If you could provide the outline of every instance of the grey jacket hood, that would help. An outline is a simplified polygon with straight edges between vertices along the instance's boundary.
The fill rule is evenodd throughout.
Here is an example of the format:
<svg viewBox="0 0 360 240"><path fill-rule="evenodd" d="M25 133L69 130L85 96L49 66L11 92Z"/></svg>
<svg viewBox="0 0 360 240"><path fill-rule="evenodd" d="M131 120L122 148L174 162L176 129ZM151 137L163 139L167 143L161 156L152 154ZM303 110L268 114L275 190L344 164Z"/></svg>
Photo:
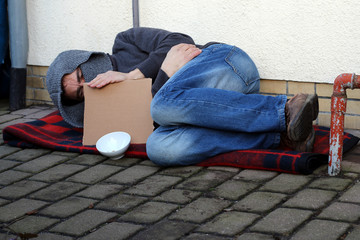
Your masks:
<svg viewBox="0 0 360 240"><path fill-rule="evenodd" d="M59 110L61 115L66 122L75 127L81 128L83 127L84 113L84 102L80 102L74 105L69 106L67 105L63 105L62 98L63 91L62 90L62 79L65 74L72 73L76 68L80 67L84 76L85 82L89 82L95 78L98 74L106 72L113 69L110 58L107 54L100 52L94 52L79 50L70 50L61 53L57 56L50 66L47 73L46 80L46 85L51 98L53 102Z"/></svg>

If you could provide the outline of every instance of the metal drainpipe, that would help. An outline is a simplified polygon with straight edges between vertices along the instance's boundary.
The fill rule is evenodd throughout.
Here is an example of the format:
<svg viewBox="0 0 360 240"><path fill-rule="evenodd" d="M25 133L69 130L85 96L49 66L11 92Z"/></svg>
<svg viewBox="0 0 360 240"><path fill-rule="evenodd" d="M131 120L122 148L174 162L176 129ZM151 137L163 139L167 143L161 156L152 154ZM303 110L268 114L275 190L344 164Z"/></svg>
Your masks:
<svg viewBox="0 0 360 240"><path fill-rule="evenodd" d="M11 111L23 108L27 105L25 104L26 86L26 70L28 51L28 36L27 23L26 4L26 0L8 0L8 10L9 26L10 48L11 65L10 74L10 84L9 103L9 107Z"/></svg>
<svg viewBox="0 0 360 240"><path fill-rule="evenodd" d="M328 168L328 173L330 176L334 176L340 173L343 150L343 143L344 121L344 115L346 111L346 106L347 100L346 89L348 88L352 89L356 88L360 88L360 77L354 74L345 73L340 75L335 79L334 83L333 92L331 100L331 119L330 142L330 146Z"/></svg>
<svg viewBox="0 0 360 240"><path fill-rule="evenodd" d="M138 0L133 0L132 2L133 18L133 27L136 28L134 27L139 27L139 5Z"/></svg>

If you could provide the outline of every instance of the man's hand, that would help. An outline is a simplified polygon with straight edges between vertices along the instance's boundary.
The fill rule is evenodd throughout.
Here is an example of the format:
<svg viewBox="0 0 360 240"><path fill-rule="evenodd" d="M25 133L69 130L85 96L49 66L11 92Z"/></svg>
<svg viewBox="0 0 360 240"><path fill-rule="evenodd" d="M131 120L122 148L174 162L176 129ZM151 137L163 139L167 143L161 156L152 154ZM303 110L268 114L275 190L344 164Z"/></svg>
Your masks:
<svg viewBox="0 0 360 240"><path fill-rule="evenodd" d="M167 77L172 77L178 70L191 60L197 56L201 53L201 49L197 48L195 45L182 43L172 47L168 53L162 64L161 69L169 76Z"/></svg>
<svg viewBox="0 0 360 240"><path fill-rule="evenodd" d="M101 88L109 84L119 82L126 80L129 80L143 78L145 77L142 72L138 69L136 69L128 73L124 73L115 71L108 71L104 73L97 75L98 76L88 83L88 87L89 86L93 88Z"/></svg>

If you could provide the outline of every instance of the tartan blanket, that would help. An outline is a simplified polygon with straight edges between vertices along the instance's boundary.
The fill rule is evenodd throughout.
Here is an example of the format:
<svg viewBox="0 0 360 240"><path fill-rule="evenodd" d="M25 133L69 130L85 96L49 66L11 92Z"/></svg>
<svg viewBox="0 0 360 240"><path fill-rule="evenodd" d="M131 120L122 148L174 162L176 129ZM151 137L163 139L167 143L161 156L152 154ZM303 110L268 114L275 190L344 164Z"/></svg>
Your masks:
<svg viewBox="0 0 360 240"><path fill-rule="evenodd" d="M312 153L305 153L292 151L284 149L256 149L235 151L218 155L210 158L196 165L199 166L230 166L242 168L267 170L290 173L301 174L309 174L322 164L326 164L328 160L329 144L329 128L320 126L314 126L316 133L316 137L314 149ZM79 128L74 128L67 124L60 115L58 111L56 111L40 119L30 122L11 125L3 129L3 138L5 143L15 147L26 148L45 148L60 151L76 152L81 153L99 154L95 146L82 146L83 129ZM126 157L131 157L147 159L146 149L145 144L131 144L126 153ZM344 133L344 145L343 152L346 152L356 145L360 139L348 133Z"/></svg>

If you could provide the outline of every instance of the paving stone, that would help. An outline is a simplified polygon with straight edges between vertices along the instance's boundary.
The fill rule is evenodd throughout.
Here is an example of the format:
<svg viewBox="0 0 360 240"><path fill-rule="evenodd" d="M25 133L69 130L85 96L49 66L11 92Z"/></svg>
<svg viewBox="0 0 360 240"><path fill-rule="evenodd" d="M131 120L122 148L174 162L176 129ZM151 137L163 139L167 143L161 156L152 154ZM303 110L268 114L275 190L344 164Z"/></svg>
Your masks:
<svg viewBox="0 0 360 240"><path fill-rule="evenodd" d="M68 162L68 163L84 165L88 165L92 166L102 162L107 158L101 155L87 154L81 154Z"/></svg>
<svg viewBox="0 0 360 240"><path fill-rule="evenodd" d="M179 177L166 176L162 175L155 175L147 178L141 182L125 191L125 193L130 194L134 194L148 196L155 196L170 187L183 180Z"/></svg>
<svg viewBox="0 0 360 240"><path fill-rule="evenodd" d="M99 203L99 204L95 206L95 208L100 209L111 211L120 212L124 213L133 208L146 201L148 199L146 198L137 196L133 196L124 194L118 194L114 196Z"/></svg>
<svg viewBox="0 0 360 240"><path fill-rule="evenodd" d="M53 225L60 220L56 219L50 218L47 217L35 216L28 216L10 225L9 228L13 231L17 233L38 233L43 230Z"/></svg>
<svg viewBox="0 0 360 240"><path fill-rule="evenodd" d="M230 202L225 200L209 198L199 198L178 211L170 216L170 219L174 219L179 220L192 222L199 223L203 222L219 213L220 212L230 204Z"/></svg>
<svg viewBox="0 0 360 240"><path fill-rule="evenodd" d="M143 159L137 158L127 158L125 157L119 160L113 160L109 158L105 161L104 160L103 164L116 165L114 166L128 167L132 166L142 161L143 161Z"/></svg>
<svg viewBox="0 0 360 240"><path fill-rule="evenodd" d="M6 156L21 150L20 148L13 147L6 145L1 145L0 148L0 158L4 158Z"/></svg>
<svg viewBox="0 0 360 240"><path fill-rule="evenodd" d="M0 233L0 240L16 240L16 238L17 236L12 233L8 232L6 233Z"/></svg>
<svg viewBox="0 0 360 240"><path fill-rule="evenodd" d="M359 176L359 174L357 173L345 172L344 175L344 177L347 177L353 179L357 179Z"/></svg>
<svg viewBox="0 0 360 240"><path fill-rule="evenodd" d="M187 178L203 169L203 167L195 166L181 166L177 167L170 167L166 168L159 173L161 174L175 176Z"/></svg>
<svg viewBox="0 0 360 240"><path fill-rule="evenodd" d="M27 177L32 176L30 175L32 174L23 172L11 170L7 170L7 171L0 173L0 185L7 185L21 180Z"/></svg>
<svg viewBox="0 0 360 240"><path fill-rule="evenodd" d="M329 177L325 178L321 178L317 179L310 184L309 187L314 188L318 188L327 190L342 191L346 189L352 182L350 179L345 179L334 177Z"/></svg>
<svg viewBox="0 0 360 240"><path fill-rule="evenodd" d="M27 115L37 112L41 111L40 110L35 108L24 108L26 109L22 109L14 111L11 112L12 115Z"/></svg>
<svg viewBox="0 0 360 240"><path fill-rule="evenodd" d="M258 187L258 184L250 182L246 182L233 180L229 180L216 187L213 192L216 196L227 199L236 200L240 198L242 196L246 194L257 187Z"/></svg>
<svg viewBox="0 0 360 240"><path fill-rule="evenodd" d="M46 170L35 175L30 178L31 180L35 180L49 182L56 182L64 179L86 168L86 166L70 164L61 164Z"/></svg>
<svg viewBox="0 0 360 240"><path fill-rule="evenodd" d="M4 114L6 115L0 115L0 123L2 123L9 122L9 121L17 119L23 117L22 115L8 114Z"/></svg>
<svg viewBox="0 0 360 240"><path fill-rule="evenodd" d="M76 158L76 157L80 155L79 153L70 152L54 151L50 154L55 155L64 156L69 158L70 159ZM69 164L71 160L68 162Z"/></svg>
<svg viewBox="0 0 360 240"><path fill-rule="evenodd" d="M9 199L15 199L19 198L24 197L24 196L44 187L48 185L45 183L33 181L24 180L19 182L18 182L0 189L0 197L3 197Z"/></svg>
<svg viewBox="0 0 360 240"><path fill-rule="evenodd" d="M301 224L305 221L310 218L313 213L307 210L292 209L282 208L278 208L266 216L249 229L252 231L257 231L265 233L275 233L280 234L287 235L293 231Z"/></svg>
<svg viewBox="0 0 360 240"><path fill-rule="evenodd" d="M54 109L42 109L41 111L35 112L31 114L25 116L26 119L39 119L44 117L51 113L52 113L56 110Z"/></svg>
<svg viewBox="0 0 360 240"><path fill-rule="evenodd" d="M305 185L310 181L310 177L305 176L301 175L285 174L283 173L266 183L265 184L260 190L269 191L271 191L283 193L291 193L295 192L301 188Z"/></svg>
<svg viewBox="0 0 360 240"><path fill-rule="evenodd" d="M50 185L50 186L36 192L29 196L32 198L49 201L56 201L66 197L81 190L86 187L86 185L78 183L64 182L60 182Z"/></svg>
<svg viewBox="0 0 360 240"><path fill-rule="evenodd" d="M358 240L360 235L360 226L355 226L353 230L349 233L345 239L346 240Z"/></svg>
<svg viewBox="0 0 360 240"><path fill-rule="evenodd" d="M185 240L233 240L233 238L231 238L223 236L218 236L209 234L201 233L194 233L182 239Z"/></svg>
<svg viewBox="0 0 360 240"><path fill-rule="evenodd" d="M283 204L283 206L290 207L301 208L310 209L314 209L312 210L318 209L324 206L334 198L336 197L337 192L324 190L316 189L304 189L299 192L293 197Z"/></svg>
<svg viewBox="0 0 360 240"><path fill-rule="evenodd" d="M20 162L12 161L1 159L0 160L0 172L7 170L14 167L15 166L20 165L18 164L22 164Z"/></svg>
<svg viewBox="0 0 360 240"><path fill-rule="evenodd" d="M346 172L351 172L360 173L360 164L358 163L347 161L342 161L341 166L341 170L343 173Z"/></svg>
<svg viewBox="0 0 360 240"><path fill-rule="evenodd" d="M356 149L354 149L350 152L346 153L343 157L342 161L348 161L356 163L358 163L359 165L360 161L360 156L357 152L356 154Z"/></svg>
<svg viewBox="0 0 360 240"><path fill-rule="evenodd" d="M0 130L1 130L7 127L8 126L16 124L21 123L29 122L29 119L21 118L20 118L6 122L0 124Z"/></svg>
<svg viewBox="0 0 360 240"><path fill-rule="evenodd" d="M342 195L339 199L341 201L347 202L360 203L360 183L357 183L353 186Z"/></svg>
<svg viewBox="0 0 360 240"><path fill-rule="evenodd" d="M277 240L280 238L277 238L275 239L273 236L264 234L256 233L245 233L243 234L236 239L236 240Z"/></svg>
<svg viewBox="0 0 360 240"><path fill-rule="evenodd" d="M35 238L35 240L73 240L73 238L58 234L46 233L40 233L39 232L38 237Z"/></svg>
<svg viewBox="0 0 360 240"><path fill-rule="evenodd" d="M24 162L27 161L37 158L50 152L50 150L44 149L23 149L23 150L16 152L13 154L6 156L5 159L8 159L20 161Z"/></svg>
<svg viewBox="0 0 360 240"><path fill-rule="evenodd" d="M9 203L9 201L4 199L1 199L0 197L0 206L4 205L8 203Z"/></svg>
<svg viewBox="0 0 360 240"><path fill-rule="evenodd" d="M301 240L305 239L318 240L336 240L340 238L346 231L350 226L349 224L345 223L329 221L319 220L313 220L307 224L294 235L291 239L292 240Z"/></svg>
<svg viewBox="0 0 360 240"><path fill-rule="evenodd" d="M228 235L232 236L237 234L253 223L257 219L261 216L256 214L251 213L247 213L232 211L230 212L226 212L219 215L214 219L198 228L197 231L202 232L207 232L219 234L224 235Z"/></svg>
<svg viewBox="0 0 360 240"><path fill-rule="evenodd" d="M195 198L201 195L201 192L192 191L188 190L175 189L171 189L163 193L159 196L154 198L154 200L161 201L170 202L174 203L183 204L187 203L191 201Z"/></svg>
<svg viewBox="0 0 360 240"><path fill-rule="evenodd" d="M328 166L329 165L326 164L322 165L315 169L312 174L316 176L328 176Z"/></svg>
<svg viewBox="0 0 360 240"><path fill-rule="evenodd" d="M179 188L191 190L208 190L208 189L216 186L222 183L233 176L235 174L230 172L216 171L212 171L204 170L189 178L177 186L177 188Z"/></svg>
<svg viewBox="0 0 360 240"><path fill-rule="evenodd" d="M112 240L118 240L127 239L132 235L138 231L143 228L143 226L134 224L126 223L113 222L108 224L107 224L94 232L81 239L86 240L97 240L101 239Z"/></svg>
<svg viewBox="0 0 360 240"><path fill-rule="evenodd" d="M280 203L285 199L286 199L287 195L278 193L264 192L254 192L242 199L238 202L231 208L242 211L257 212L266 212L270 210Z"/></svg>
<svg viewBox="0 0 360 240"><path fill-rule="evenodd" d="M240 173L233 177L235 178L232 179L239 180L251 181L260 182L267 181L277 176L278 174L279 173L270 171L254 170L249 170L247 169L240 172Z"/></svg>
<svg viewBox="0 0 360 240"><path fill-rule="evenodd" d="M147 160L143 160L143 161L139 163L142 165L151 166L156 167L160 167L148 159Z"/></svg>
<svg viewBox="0 0 360 240"><path fill-rule="evenodd" d="M323 210L319 216L317 217L328 219L340 221L353 222L358 221L360 218L360 206L355 204L338 202L335 202Z"/></svg>
<svg viewBox="0 0 360 240"><path fill-rule="evenodd" d="M104 199L119 192L125 188L125 186L120 185L116 184L98 183L98 184L91 186L80 192L75 195L86 197L89 198L101 199Z"/></svg>
<svg viewBox="0 0 360 240"><path fill-rule="evenodd" d="M63 218L68 217L88 208L92 208L95 203L97 202L96 200L77 197L69 197L49 206L46 208L40 211L40 214L47 215L49 216Z"/></svg>
<svg viewBox="0 0 360 240"><path fill-rule="evenodd" d="M169 214L177 208L178 208L178 205L174 204L165 203L159 202L148 202L144 204L139 206L121 217L120 220L127 221L129 221L139 223L152 223L158 221L164 217Z"/></svg>
<svg viewBox="0 0 360 240"><path fill-rule="evenodd" d="M49 230L53 232L58 232L66 234L79 236L91 230L100 225L105 223L112 218L116 217L116 213L111 213L98 210L89 210L82 212L61 223Z"/></svg>
<svg viewBox="0 0 360 240"><path fill-rule="evenodd" d="M223 166L211 166L206 168L209 170L224 171L230 171L228 172L239 173L237 172L241 171L241 169L237 167Z"/></svg>
<svg viewBox="0 0 360 240"><path fill-rule="evenodd" d="M0 221L5 222L9 222L7 221L13 220L24 215L29 212L31 212L40 208L46 205L48 203L41 201L29 199L21 199L6 205L0 207Z"/></svg>
<svg viewBox="0 0 360 240"><path fill-rule="evenodd" d="M42 171L46 169L66 161L68 158L63 156L53 155L46 155L24 163L20 165L13 169L26 172L37 173Z"/></svg>
<svg viewBox="0 0 360 240"><path fill-rule="evenodd" d="M153 174L158 171L159 168L155 167L139 165L135 165L120 172L112 176L105 181L114 183L123 184L132 184L137 182Z"/></svg>
<svg viewBox="0 0 360 240"><path fill-rule="evenodd" d="M166 240L173 240L181 238L183 236L189 232L197 226L194 224L182 222L176 222L167 220L163 220L145 229L145 230L140 232L130 239L135 240L157 239Z"/></svg>
<svg viewBox="0 0 360 240"><path fill-rule="evenodd" d="M81 182L79 183L93 184L98 182L108 177L121 170L121 168L120 167L105 165L101 164L92 167L88 169L74 175L67 179L68 181Z"/></svg>

